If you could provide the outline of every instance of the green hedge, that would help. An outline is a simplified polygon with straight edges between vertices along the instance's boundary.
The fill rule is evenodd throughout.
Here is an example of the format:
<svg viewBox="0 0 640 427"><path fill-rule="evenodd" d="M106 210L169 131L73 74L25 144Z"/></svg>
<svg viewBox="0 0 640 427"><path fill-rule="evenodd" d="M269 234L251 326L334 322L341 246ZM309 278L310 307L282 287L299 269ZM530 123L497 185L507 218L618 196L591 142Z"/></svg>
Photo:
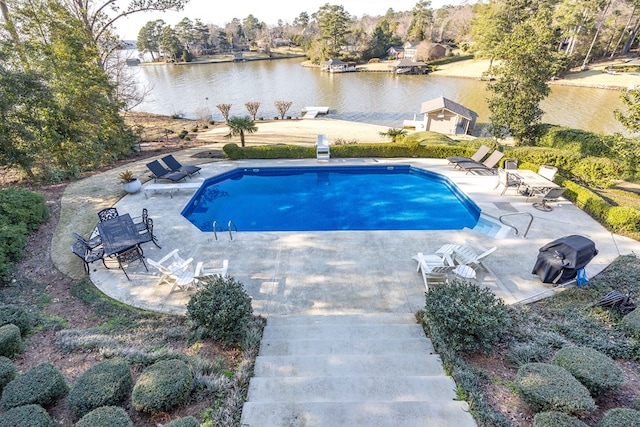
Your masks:
<svg viewBox="0 0 640 427"><path fill-rule="evenodd" d="M640 335L640 310L637 309L625 315L618 325L619 329L623 331L627 334L632 336L637 339Z"/></svg>
<svg viewBox="0 0 640 427"><path fill-rule="evenodd" d="M565 369L554 365L542 363L531 363L519 367L515 382L515 387L518 394L531 408L534 412L557 411L582 418L587 416L595 410L596 406L587 389Z"/></svg>
<svg viewBox="0 0 640 427"><path fill-rule="evenodd" d="M541 147L545 147L568 150L584 156L608 157L612 154L609 147L610 145L605 136L596 134L588 131L551 125L540 127L546 130L536 143Z"/></svg>
<svg viewBox="0 0 640 427"><path fill-rule="evenodd" d="M191 416L187 416L187 417L180 418L172 421L166 424L164 424L164 427L200 427L200 424L195 417Z"/></svg>
<svg viewBox="0 0 640 427"><path fill-rule="evenodd" d="M554 411L543 412L537 413L534 417L533 427L587 427L587 424L576 418L560 412Z"/></svg>
<svg viewBox="0 0 640 427"><path fill-rule="evenodd" d="M104 407L98 408L90 412L81 418L73 427L134 427L134 425L127 413L123 408L115 406L106 406Z"/></svg>
<svg viewBox="0 0 640 427"><path fill-rule="evenodd" d="M19 328L11 323L0 327L0 356L10 357L11 358L22 352L24 348L24 344L21 337Z"/></svg>
<svg viewBox="0 0 640 427"><path fill-rule="evenodd" d="M623 384L624 380L622 371L615 361L606 355L598 351L588 347L566 347L557 351L552 360L552 364L559 366L565 369L569 372L589 390L592 396L598 396L615 390Z"/></svg>
<svg viewBox="0 0 640 427"><path fill-rule="evenodd" d="M640 411L627 408L614 408L606 412L602 419L598 424L598 427L640 427Z"/></svg>
<svg viewBox="0 0 640 427"><path fill-rule="evenodd" d="M70 408L76 417L81 417L94 409L104 406L108 406L115 405L124 400L131 391L133 384L133 380L130 365L126 360L118 358L101 362L91 367L81 375L71 389L68 396L67 401Z"/></svg>
<svg viewBox="0 0 640 427"><path fill-rule="evenodd" d="M177 359L166 360L160 361L144 369L133 389L132 398L132 404L135 410L150 413L157 413L170 410L184 403L188 400L193 389L194 381L192 372L186 363Z"/></svg>
<svg viewBox="0 0 640 427"><path fill-rule="evenodd" d="M5 410L29 404L38 404L45 407L53 404L67 392L67 387L64 377L58 368L49 363L43 363L29 370L23 375L10 382L4 389L0 401L0 408Z"/></svg>
<svg viewBox="0 0 640 427"><path fill-rule="evenodd" d="M24 307L18 305L8 304L0 304L0 326L8 324L15 324L20 330L21 335L24 336L28 333L32 326L33 320L31 316Z"/></svg>
<svg viewBox="0 0 640 427"><path fill-rule="evenodd" d="M49 211L43 195L22 188L7 188L0 191L0 281L6 281L12 270L13 263L21 259L27 240L27 236L49 217Z"/></svg>
<svg viewBox="0 0 640 427"><path fill-rule="evenodd" d="M30 404L11 409L0 415L0 427L54 427L54 422L46 410L42 406L34 404Z"/></svg>
<svg viewBox="0 0 640 427"><path fill-rule="evenodd" d="M5 386L10 382L15 379L17 374L17 370L13 362L8 358L0 355L0 394Z"/></svg>

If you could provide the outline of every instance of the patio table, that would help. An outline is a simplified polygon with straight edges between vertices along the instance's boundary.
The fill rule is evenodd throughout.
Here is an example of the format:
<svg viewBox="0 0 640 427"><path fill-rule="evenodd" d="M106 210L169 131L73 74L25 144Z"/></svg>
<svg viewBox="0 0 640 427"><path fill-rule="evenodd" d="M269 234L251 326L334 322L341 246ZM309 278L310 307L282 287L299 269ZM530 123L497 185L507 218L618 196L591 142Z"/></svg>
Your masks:
<svg viewBox="0 0 640 427"><path fill-rule="evenodd" d="M142 242L141 236L129 214L124 214L110 220L99 222L97 226L104 247L105 255L110 256L119 253L136 246Z"/></svg>
<svg viewBox="0 0 640 427"><path fill-rule="evenodd" d="M558 188L560 186L531 170L520 169L515 171L509 171L509 173L517 178L521 181L521 186L526 186L531 190L527 196L527 199L536 194L542 193L552 188Z"/></svg>

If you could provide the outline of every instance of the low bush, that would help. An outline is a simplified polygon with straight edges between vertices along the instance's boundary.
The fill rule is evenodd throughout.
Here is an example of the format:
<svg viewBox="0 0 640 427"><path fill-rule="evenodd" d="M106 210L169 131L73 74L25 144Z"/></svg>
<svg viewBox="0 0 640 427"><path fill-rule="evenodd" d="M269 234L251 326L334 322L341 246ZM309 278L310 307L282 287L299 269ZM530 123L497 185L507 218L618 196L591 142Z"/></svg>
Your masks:
<svg viewBox="0 0 640 427"><path fill-rule="evenodd" d="M217 277L204 280L204 285L192 296L187 305L187 316L197 328L202 328L212 337L217 340L221 340L227 343L240 343L247 333L249 324L253 317L251 297L245 291L241 283L228 276L224 277L216 276Z"/></svg>
<svg viewBox="0 0 640 427"><path fill-rule="evenodd" d="M560 172L568 170L570 166L575 164L583 157L579 154L569 150L553 149L542 147L515 147L504 151L507 157L518 159L520 163L531 163L537 165L545 165L554 166L558 168Z"/></svg>
<svg viewBox="0 0 640 427"><path fill-rule="evenodd" d="M598 157L586 157L573 164L569 169L581 181L587 183L589 186L598 188L601 187L607 188L612 186L620 179L621 173L620 165L613 160L608 158Z"/></svg>
<svg viewBox="0 0 640 427"><path fill-rule="evenodd" d="M180 418L172 421L166 424L164 424L164 427L200 427L200 424L195 417L191 416L187 416L187 417Z"/></svg>
<svg viewBox="0 0 640 427"><path fill-rule="evenodd" d="M480 351L489 352L508 330L511 321L508 307L487 288L482 288L470 283L461 281L455 281L449 286L436 287L426 294L425 319L431 333L435 335L451 349L455 351Z"/></svg>
<svg viewBox="0 0 640 427"><path fill-rule="evenodd" d="M10 382L15 379L17 372L16 368L12 361L8 358L0 355L0 394L5 386Z"/></svg>
<svg viewBox="0 0 640 427"><path fill-rule="evenodd" d="M94 410L83 416L74 426L75 427L134 427L134 425L127 413L123 408L116 406L105 406Z"/></svg>
<svg viewBox="0 0 640 427"><path fill-rule="evenodd" d="M188 400L193 388L194 381L192 372L186 363L177 359L170 359L157 362L145 368L134 386L131 399L134 409L141 412L152 413L157 413L170 410L184 403Z"/></svg>
<svg viewBox="0 0 640 427"><path fill-rule="evenodd" d="M614 230L620 232L630 232L635 233L640 232L640 210L631 207L617 206L613 206L606 212L605 219L606 223Z"/></svg>
<svg viewBox="0 0 640 427"><path fill-rule="evenodd" d="M23 375L10 382L4 389L0 402L0 408L5 410L29 404L39 404L45 408L54 403L67 392L67 387L64 377L58 368L49 363L43 363L32 368Z"/></svg>
<svg viewBox="0 0 640 427"><path fill-rule="evenodd" d="M0 218L7 224L17 225L21 224L25 226L28 233L35 230L44 222L49 218L49 210L43 195L23 188L8 188L0 191Z"/></svg>
<svg viewBox="0 0 640 427"><path fill-rule="evenodd" d="M35 404L30 404L11 409L0 415L0 427L53 427L54 423L47 411L42 406Z"/></svg>
<svg viewBox="0 0 640 427"><path fill-rule="evenodd" d="M19 328L11 323L0 327L0 356L3 356L11 358L22 352L24 348L24 344L21 337Z"/></svg>
<svg viewBox="0 0 640 427"><path fill-rule="evenodd" d="M560 412L554 411L543 412L537 413L534 417L533 427L587 427L587 424L576 418Z"/></svg>
<svg viewBox="0 0 640 427"><path fill-rule="evenodd" d="M123 359L118 358L98 363L90 368L81 375L71 389L67 398L68 405L76 417L81 417L94 409L104 406L108 406L115 405L124 400L131 391L133 384L131 369L129 363Z"/></svg>
<svg viewBox="0 0 640 427"><path fill-rule="evenodd" d="M597 408L587 389L564 368L550 364L540 363L530 363L520 367L515 380L515 387L518 394L531 408L534 412L557 411L582 418L587 416Z"/></svg>
<svg viewBox="0 0 640 427"><path fill-rule="evenodd" d="M625 315L618 325L619 329L623 331L627 334L635 338L640 337L640 310L637 309Z"/></svg>
<svg viewBox="0 0 640 427"><path fill-rule="evenodd" d="M15 324L20 330L21 335L24 336L28 333L32 326L33 321L31 316L24 307L18 305L8 304L0 304L0 326L8 324Z"/></svg>
<svg viewBox="0 0 640 427"><path fill-rule="evenodd" d="M603 137L592 132L560 126L549 125L540 127L545 130L543 134L537 142L538 146L569 150L581 155L582 156L607 156L611 154L608 145L603 142Z"/></svg>
<svg viewBox="0 0 640 427"><path fill-rule="evenodd" d="M598 427L640 427L640 411L627 408L615 408L607 411L600 422L598 423Z"/></svg>
<svg viewBox="0 0 640 427"><path fill-rule="evenodd" d="M566 347L557 351L552 360L552 364L564 368L589 390L592 396L598 396L612 391L620 387L624 381L623 373L615 361L606 355L598 351L588 347Z"/></svg>

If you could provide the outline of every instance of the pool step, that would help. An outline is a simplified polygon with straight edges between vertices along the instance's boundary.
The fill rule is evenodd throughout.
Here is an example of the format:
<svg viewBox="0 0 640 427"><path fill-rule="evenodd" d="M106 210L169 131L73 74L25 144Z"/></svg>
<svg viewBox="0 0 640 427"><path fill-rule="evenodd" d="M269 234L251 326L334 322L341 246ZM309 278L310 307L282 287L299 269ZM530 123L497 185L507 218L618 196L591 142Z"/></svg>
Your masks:
<svg viewBox="0 0 640 427"><path fill-rule="evenodd" d="M464 427L476 426L465 402L455 400L455 382L444 373L441 361L413 314L381 313L377 314L308 316L270 316L267 322L248 392L248 399L243 408L241 424L245 427L306 426L365 426L369 427L422 426L428 425Z"/></svg>

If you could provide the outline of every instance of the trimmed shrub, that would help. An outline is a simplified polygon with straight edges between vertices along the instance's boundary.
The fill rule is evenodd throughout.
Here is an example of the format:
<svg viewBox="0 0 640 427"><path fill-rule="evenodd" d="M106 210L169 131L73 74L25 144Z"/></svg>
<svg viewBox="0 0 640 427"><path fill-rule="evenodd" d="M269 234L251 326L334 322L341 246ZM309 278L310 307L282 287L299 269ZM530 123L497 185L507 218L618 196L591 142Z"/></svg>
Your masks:
<svg viewBox="0 0 640 427"><path fill-rule="evenodd" d="M538 165L548 165L557 167L561 171L569 169L569 166L577 163L582 157L579 153L574 152L570 150L552 149L541 147L517 147L505 150L505 156L512 158L517 158L521 164L525 162L537 165L535 171Z"/></svg>
<svg viewBox="0 0 640 427"><path fill-rule="evenodd" d="M636 232L640 231L640 210L631 207L617 206L613 206L606 212L605 219L606 223L609 224L614 231L631 232Z"/></svg>
<svg viewBox="0 0 640 427"><path fill-rule="evenodd" d="M16 325L8 324L0 327L0 356L13 357L23 351L24 345L20 333L20 329Z"/></svg>
<svg viewBox="0 0 640 427"><path fill-rule="evenodd" d="M538 141L538 146L550 147L560 149L570 150L583 156L607 156L611 153L607 144L605 144L602 137L592 132L565 127L551 125L549 126L541 126L545 131Z"/></svg>
<svg viewBox="0 0 640 427"><path fill-rule="evenodd" d="M227 343L239 343L246 335L249 323L253 317L252 312L251 298L245 291L241 283L228 276L224 277L216 276L215 278L205 279L202 287L192 296L187 305L187 316L196 326L205 329L208 334L217 340L221 340Z"/></svg>
<svg viewBox="0 0 640 427"><path fill-rule="evenodd" d="M445 343L447 347L455 351L480 351L489 352L502 336L508 330L511 323L509 308L489 290L467 282L455 281L451 285L433 288L426 295L425 318L430 330L437 340Z"/></svg>
<svg viewBox="0 0 640 427"><path fill-rule="evenodd" d="M104 407L98 408L90 412L81 418L73 427L134 427L134 425L127 413L123 408L116 406L106 406Z"/></svg>
<svg viewBox="0 0 640 427"><path fill-rule="evenodd" d="M567 198L571 200L580 208L599 221L604 222L608 211L612 206L603 198L594 192L569 180L564 180L560 185L567 188L567 190L564 194Z"/></svg>
<svg viewBox="0 0 640 427"><path fill-rule="evenodd" d="M627 408L615 408L606 412L601 420L598 424L598 427L640 427L640 411Z"/></svg>
<svg viewBox="0 0 640 427"><path fill-rule="evenodd" d="M534 412L557 411L582 418L587 416L597 408L587 389L564 368L550 364L540 363L530 363L520 367L515 380L515 387L518 394L531 408Z"/></svg>
<svg viewBox="0 0 640 427"><path fill-rule="evenodd" d="M621 174L620 165L611 159L600 157L587 157L580 160L570 168L571 172L584 182L593 187L610 187L615 184L616 180L620 179Z"/></svg>
<svg viewBox="0 0 640 427"><path fill-rule="evenodd" d="M533 427L587 427L587 424L576 418L560 412L554 411L543 412L537 413L534 417Z"/></svg>
<svg viewBox="0 0 640 427"><path fill-rule="evenodd" d="M108 406L115 405L124 400L132 390L133 382L130 366L126 360L122 359L113 359L98 363L90 368L81 375L71 389L67 399L69 406L77 418L81 417L94 409L104 406Z"/></svg>
<svg viewBox="0 0 640 427"><path fill-rule="evenodd" d="M198 427L201 425L200 424L195 417L191 416L187 416L187 417L180 418L172 421L164 425L164 427Z"/></svg>
<svg viewBox="0 0 640 427"><path fill-rule="evenodd" d="M15 379L17 372L16 368L12 361L8 358L0 355L0 394L5 386L10 382Z"/></svg>
<svg viewBox="0 0 640 427"><path fill-rule="evenodd" d="M59 369L50 363L43 363L29 370L23 375L10 382L4 389L0 401L0 408L5 410L29 404L39 404L45 408L54 403L67 392L67 386L63 376Z"/></svg>
<svg viewBox="0 0 640 427"><path fill-rule="evenodd" d="M16 225L20 224L24 225L28 233L37 229L39 225L49 218L49 210L46 204L46 200L42 194L25 189L12 187L0 191L0 217L5 223Z"/></svg>
<svg viewBox="0 0 640 427"><path fill-rule="evenodd" d="M625 315L618 325L619 329L623 331L627 334L637 338L640 337L640 310L637 309Z"/></svg>
<svg viewBox="0 0 640 427"><path fill-rule="evenodd" d="M0 326L8 324L15 324L20 330L21 335L23 336L27 334L31 328L33 323L30 314L21 306L10 304L0 304Z"/></svg>
<svg viewBox="0 0 640 427"><path fill-rule="evenodd" d="M0 427L54 427L54 422L46 410L42 406L34 404L30 404L11 409L0 415Z"/></svg>
<svg viewBox="0 0 640 427"><path fill-rule="evenodd" d="M588 347L566 347L557 351L552 360L552 364L564 368L589 390L592 396L597 396L614 390L620 387L624 383L623 373L615 361L606 355L598 351Z"/></svg>
<svg viewBox="0 0 640 427"><path fill-rule="evenodd" d="M186 363L177 359L166 360L160 361L144 369L133 389L132 396L132 404L135 410L150 413L156 413L170 410L177 406L181 405L187 401L193 389L193 375L190 369Z"/></svg>

